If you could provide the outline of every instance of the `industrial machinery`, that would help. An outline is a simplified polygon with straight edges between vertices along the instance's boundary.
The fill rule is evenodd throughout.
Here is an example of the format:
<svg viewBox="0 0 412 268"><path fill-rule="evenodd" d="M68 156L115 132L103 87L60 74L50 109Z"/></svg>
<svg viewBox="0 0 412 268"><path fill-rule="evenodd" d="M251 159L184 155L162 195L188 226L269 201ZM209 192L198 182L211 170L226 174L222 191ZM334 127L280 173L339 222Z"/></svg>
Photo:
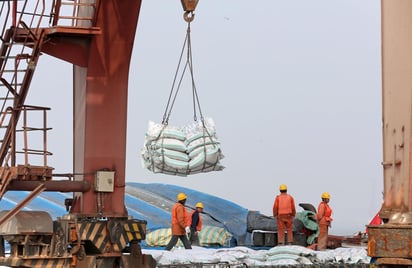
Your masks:
<svg viewBox="0 0 412 268"><path fill-rule="evenodd" d="M131 56L141 4L141 0L0 0L1 41L0 54L0 138L0 198L9 190L22 190L31 192L14 209L0 212L0 265L15 267L152 267L154 262L151 256L142 254L139 242L145 239L146 221L129 218L124 202L128 76ZM49 108L30 105L25 103L36 67L42 54L47 54L73 64L73 172L69 174L58 174L48 164L47 159L52 153L47 148L47 133L51 129L47 124L47 113ZM53 221L46 211L23 211L24 206L44 191L73 192L73 197L64 201L69 213ZM197 0L182 0L185 19L192 19ZM31 148L30 138L34 135L41 138L41 148ZM34 126L28 119L32 113L40 113L41 123ZM10 246L10 252L5 252L5 244Z"/></svg>
<svg viewBox="0 0 412 268"><path fill-rule="evenodd" d="M383 221L383 225L374 225L368 226L368 255L376 259L376 263L385 267L403 266L412 266L412 138L412 55L412 1L406 0L381 0L382 30L382 79L383 121L383 154L384 194L382 207L379 214Z"/></svg>

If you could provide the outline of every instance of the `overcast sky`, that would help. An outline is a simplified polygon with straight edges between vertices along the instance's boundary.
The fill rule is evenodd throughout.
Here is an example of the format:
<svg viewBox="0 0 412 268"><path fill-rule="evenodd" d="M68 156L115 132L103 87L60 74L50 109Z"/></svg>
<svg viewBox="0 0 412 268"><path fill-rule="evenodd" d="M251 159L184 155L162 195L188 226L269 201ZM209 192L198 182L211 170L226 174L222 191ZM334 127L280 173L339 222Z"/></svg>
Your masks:
<svg viewBox="0 0 412 268"><path fill-rule="evenodd" d="M188 24L183 19L183 10L179 0L143 0L136 35L129 82L129 104L126 181L174 184L198 190L230 200L246 208L270 215L274 199L280 184L286 183L296 203L311 203L317 206L322 192L327 191L331 194L330 204L333 210L332 234L350 234L362 230L380 208L383 189L381 111L380 0L291 0L287 1L271 0L252 1L240 0L200 0L191 26L194 76L204 116L214 118L224 157L222 164L227 168L223 171L180 177L152 173L141 166L140 154L148 121L161 122ZM71 65L44 55L40 60L32 86L37 91L29 97L29 104L45 105L53 108L47 123L53 127L49 147L55 156L49 161L59 173L71 171L71 155L66 152L71 149L71 107L67 100L72 98ZM185 86L178 97L169 124L180 126L194 122L189 84ZM36 92L48 90L48 99Z"/></svg>

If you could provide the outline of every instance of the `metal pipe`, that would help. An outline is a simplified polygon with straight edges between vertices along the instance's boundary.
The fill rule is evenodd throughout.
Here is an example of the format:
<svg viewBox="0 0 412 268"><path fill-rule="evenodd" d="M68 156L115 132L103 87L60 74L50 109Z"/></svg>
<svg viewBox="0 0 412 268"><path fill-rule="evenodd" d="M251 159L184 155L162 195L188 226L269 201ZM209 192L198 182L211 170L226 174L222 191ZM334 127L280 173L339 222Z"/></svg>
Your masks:
<svg viewBox="0 0 412 268"><path fill-rule="evenodd" d="M41 184L45 185L45 191L71 192L86 192L90 190L91 186L89 182L85 181L70 181L66 180L56 181L46 181L46 182L22 180L13 180L8 184L7 190L26 191L32 191Z"/></svg>
<svg viewBox="0 0 412 268"><path fill-rule="evenodd" d="M0 218L0 225L1 225L12 218L14 216L18 213L33 199L45 190L45 185L41 183L38 183L37 187L24 199L16 205L13 209L9 211L4 215Z"/></svg>

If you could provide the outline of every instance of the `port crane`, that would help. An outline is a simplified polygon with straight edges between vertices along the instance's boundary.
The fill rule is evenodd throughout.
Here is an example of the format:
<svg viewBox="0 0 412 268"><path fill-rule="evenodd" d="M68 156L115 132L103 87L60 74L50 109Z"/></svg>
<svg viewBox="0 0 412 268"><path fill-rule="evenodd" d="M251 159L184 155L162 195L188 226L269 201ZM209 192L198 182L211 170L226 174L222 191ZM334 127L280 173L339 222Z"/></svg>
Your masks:
<svg viewBox="0 0 412 268"><path fill-rule="evenodd" d="M0 2L0 19L1 25L0 42L0 199L6 191L14 190L31 192L11 210L0 212L0 264L12 267L154 267L154 262L150 255L142 254L139 242L145 238L147 221L129 218L124 203L128 78L130 62L141 4L141 0L8 0ZM73 64L73 172L62 179L48 163L48 158L52 153L47 148L47 132L52 129L47 125L47 113L51 108L28 105L26 101L32 79L42 54L47 54ZM46 211L23 211L24 206L44 191L72 192L74 197L64 200L68 213L53 221ZM184 19L191 20L198 0L182 0ZM32 148L29 141L32 134L42 138L41 148ZM41 124L35 126L28 120L33 113L40 113ZM6 255L5 248L6 241L10 246L10 253Z"/></svg>
<svg viewBox="0 0 412 268"><path fill-rule="evenodd" d="M411 167L412 145L411 135L412 131L412 79L412 49L412 2L407 0L381 0L382 78L382 108L383 160L382 164L384 180L383 203L379 214L383 221L383 225L368 226L368 255L374 258L379 267L412 266L412 171Z"/></svg>
<svg viewBox="0 0 412 268"><path fill-rule="evenodd" d="M9 190L30 191L27 196L11 210L0 212L0 264L12 267L154 267L153 261L150 256L142 254L139 242L145 238L146 221L130 218L124 205L125 165L128 77L130 60L142 0L6 0L0 2L0 139L0 198ZM408 0L381 0L382 14L383 140L384 200L380 214L386 224L378 226L369 226L368 255L377 259L378 264L384 266L412 265L412 211L411 177L412 79L411 55L412 37L412 2ZM48 164L47 132L51 129L47 124L47 112L51 109L27 104L26 100L32 79L42 54L47 54L73 64L73 174L68 174L66 179L56 179L57 173ZM24 206L44 191L73 192L73 197L64 201L69 213L53 221L46 211L23 211ZM198 0L181 0L185 12L184 19L191 20ZM42 148L30 148L29 136L39 132L43 142ZM28 120L31 113L40 113L42 118L40 126L32 126ZM5 253L5 241L10 245L10 254ZM40 157L40 162L33 163L33 156Z"/></svg>

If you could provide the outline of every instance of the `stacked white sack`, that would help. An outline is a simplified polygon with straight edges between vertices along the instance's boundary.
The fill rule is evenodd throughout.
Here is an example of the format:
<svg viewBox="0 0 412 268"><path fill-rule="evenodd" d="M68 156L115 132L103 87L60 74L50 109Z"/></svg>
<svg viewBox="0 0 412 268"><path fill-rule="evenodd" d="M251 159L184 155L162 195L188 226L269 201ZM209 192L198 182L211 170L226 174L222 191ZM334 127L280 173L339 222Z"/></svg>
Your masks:
<svg viewBox="0 0 412 268"><path fill-rule="evenodd" d="M215 125L212 119L208 118L204 120L205 126L204 128L202 122L197 121L183 127L179 127L155 123L149 120L148 128L145 139L144 146L141 153L144 167L155 173L162 173L174 175L185 176L198 173L223 170L224 166L219 162L223 157L216 133Z"/></svg>

